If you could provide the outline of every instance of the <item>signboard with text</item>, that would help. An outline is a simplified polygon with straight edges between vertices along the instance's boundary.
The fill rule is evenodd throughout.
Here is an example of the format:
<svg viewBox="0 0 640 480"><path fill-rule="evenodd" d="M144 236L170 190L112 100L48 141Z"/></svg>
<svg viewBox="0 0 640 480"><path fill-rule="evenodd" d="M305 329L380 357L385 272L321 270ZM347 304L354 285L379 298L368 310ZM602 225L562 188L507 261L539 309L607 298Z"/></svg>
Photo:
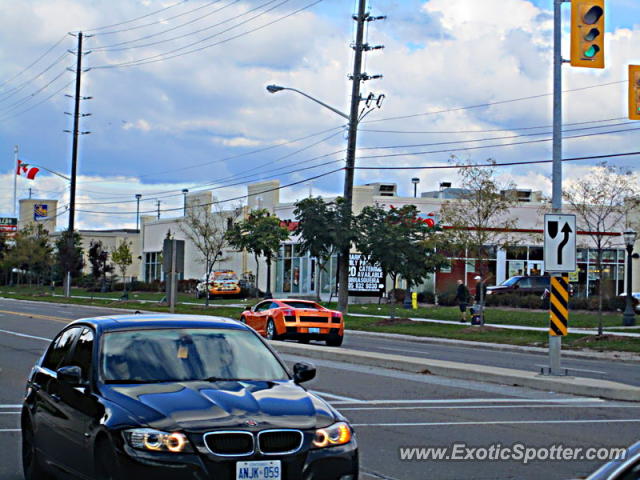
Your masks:
<svg viewBox="0 0 640 480"><path fill-rule="evenodd" d="M348 285L349 295L356 296L383 296L385 289L385 274L379 265L371 264L368 260L366 256L358 253L352 253L349 257L349 283Z"/></svg>
<svg viewBox="0 0 640 480"><path fill-rule="evenodd" d="M15 234L17 231L17 218L9 217L0 217L0 234L6 235L7 234Z"/></svg>

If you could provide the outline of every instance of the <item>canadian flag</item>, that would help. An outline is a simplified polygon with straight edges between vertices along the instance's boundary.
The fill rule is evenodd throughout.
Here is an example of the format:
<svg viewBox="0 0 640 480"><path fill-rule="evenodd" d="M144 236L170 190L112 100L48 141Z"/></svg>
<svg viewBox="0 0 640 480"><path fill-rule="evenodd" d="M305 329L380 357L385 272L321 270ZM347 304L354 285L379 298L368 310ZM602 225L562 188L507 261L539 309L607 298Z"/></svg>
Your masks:
<svg viewBox="0 0 640 480"><path fill-rule="evenodd" d="M28 179L33 180L39 171L39 168L35 167L30 167L28 164L24 163L20 160L18 160L18 164L16 174L19 176L24 174Z"/></svg>

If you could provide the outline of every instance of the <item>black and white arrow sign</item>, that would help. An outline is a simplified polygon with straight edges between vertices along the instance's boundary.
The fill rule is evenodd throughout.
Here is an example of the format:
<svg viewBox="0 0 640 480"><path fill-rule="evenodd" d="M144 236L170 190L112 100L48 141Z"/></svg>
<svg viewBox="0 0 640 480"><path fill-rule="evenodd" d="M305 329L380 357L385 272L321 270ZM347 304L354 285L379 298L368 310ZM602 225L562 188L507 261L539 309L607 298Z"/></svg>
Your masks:
<svg viewBox="0 0 640 480"><path fill-rule="evenodd" d="M576 222L575 215L565 214L546 214L544 220L544 269L548 272L574 272L576 268Z"/></svg>

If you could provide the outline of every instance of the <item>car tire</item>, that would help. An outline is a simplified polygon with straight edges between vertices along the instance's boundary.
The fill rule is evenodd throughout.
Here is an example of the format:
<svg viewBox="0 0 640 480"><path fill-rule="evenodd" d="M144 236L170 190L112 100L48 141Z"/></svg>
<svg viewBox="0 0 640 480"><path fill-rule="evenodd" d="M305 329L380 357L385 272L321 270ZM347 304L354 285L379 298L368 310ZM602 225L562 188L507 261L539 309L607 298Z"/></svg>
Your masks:
<svg viewBox="0 0 640 480"><path fill-rule="evenodd" d="M22 454L23 472L25 480L52 480L53 476L46 469L42 463L40 456L35 447L33 429L30 421L26 420L22 426Z"/></svg>
<svg viewBox="0 0 640 480"><path fill-rule="evenodd" d="M268 340L277 340L279 339L273 319L268 319L266 326L266 328L265 335Z"/></svg>
<svg viewBox="0 0 640 480"><path fill-rule="evenodd" d="M119 473L118 463L114 449L110 442L105 437L97 442L94 451L94 455L96 480L119 480L123 478Z"/></svg>
<svg viewBox="0 0 640 480"><path fill-rule="evenodd" d="M342 345L343 341L343 336L337 335L330 335L326 340L326 344L327 346L338 347Z"/></svg>
<svg viewBox="0 0 640 480"><path fill-rule="evenodd" d="M243 316L241 316L240 321L241 323L246 324L246 318Z"/></svg>

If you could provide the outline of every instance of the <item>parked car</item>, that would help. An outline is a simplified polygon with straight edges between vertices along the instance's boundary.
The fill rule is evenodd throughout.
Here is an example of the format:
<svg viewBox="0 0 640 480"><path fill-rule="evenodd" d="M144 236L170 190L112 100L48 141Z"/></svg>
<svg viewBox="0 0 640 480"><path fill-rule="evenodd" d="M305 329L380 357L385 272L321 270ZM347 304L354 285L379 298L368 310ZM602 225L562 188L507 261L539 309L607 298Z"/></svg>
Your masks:
<svg viewBox="0 0 640 480"><path fill-rule="evenodd" d="M513 276L496 286L487 287L487 295L509 294L532 295L537 295L541 296L551 289L551 276ZM573 287L569 283L569 293L571 297L573 294Z"/></svg>
<svg viewBox="0 0 640 480"><path fill-rule="evenodd" d="M315 377L316 369L308 363L296 363L291 374L273 349L256 332L234 320L207 316L157 315L126 315L78 320L65 327L55 338L29 374L21 418L23 467L26 480L46 480L54 473L59 478L75 477L98 480L156 479L193 480L208 478L232 479L251 478L259 480L312 479L335 480L358 477L358 451L355 435L348 421L329 404L299 385Z"/></svg>
<svg viewBox="0 0 640 480"><path fill-rule="evenodd" d="M640 292L632 292L632 304L634 309L636 313L640 313ZM625 302L626 300L626 293L622 293L618 296L621 297Z"/></svg>
<svg viewBox="0 0 640 480"><path fill-rule="evenodd" d="M210 296L220 297L225 296L233 296L238 295L242 292L237 274L231 270L218 270L211 273L208 283L204 277L196 286L196 298L204 298L207 294L207 288Z"/></svg>
<svg viewBox="0 0 640 480"><path fill-rule="evenodd" d="M311 340L324 340L328 346L339 346L343 343L344 325L342 314L338 311L330 310L315 302L295 299L272 299L260 302L248 310L243 311L240 320L253 328L268 339L295 339L303 343L307 343Z"/></svg>

